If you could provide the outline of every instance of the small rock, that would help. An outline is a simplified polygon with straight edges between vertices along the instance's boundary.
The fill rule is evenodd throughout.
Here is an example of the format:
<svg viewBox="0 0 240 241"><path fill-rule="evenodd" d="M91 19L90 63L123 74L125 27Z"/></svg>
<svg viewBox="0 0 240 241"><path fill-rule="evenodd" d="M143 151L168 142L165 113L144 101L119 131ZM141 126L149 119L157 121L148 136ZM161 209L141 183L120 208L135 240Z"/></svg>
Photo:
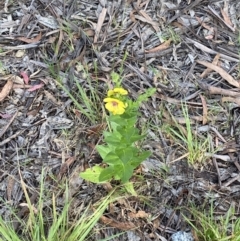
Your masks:
<svg viewBox="0 0 240 241"><path fill-rule="evenodd" d="M135 235L135 233L131 231L127 231L128 241L139 241L142 239L140 237Z"/></svg>
<svg viewBox="0 0 240 241"><path fill-rule="evenodd" d="M171 241L194 241L194 239L191 233L182 231L180 231L172 235L171 239L173 240Z"/></svg>

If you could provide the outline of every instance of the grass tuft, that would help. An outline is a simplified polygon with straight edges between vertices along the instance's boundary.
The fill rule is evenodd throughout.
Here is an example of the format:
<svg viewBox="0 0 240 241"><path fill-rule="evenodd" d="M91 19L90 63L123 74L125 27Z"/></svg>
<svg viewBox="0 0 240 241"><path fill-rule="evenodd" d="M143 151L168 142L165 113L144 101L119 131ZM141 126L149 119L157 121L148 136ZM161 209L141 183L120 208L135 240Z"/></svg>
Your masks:
<svg viewBox="0 0 240 241"><path fill-rule="evenodd" d="M86 240L91 236L93 228L105 211L110 203L115 201L118 197L115 196L114 191L112 192L97 203L80 208L79 212L74 219L70 217L71 209L71 201L68 196L68 186L66 183L65 195L64 199L65 203L61 210L56 204L56 198L54 194L52 196L51 212L46 215L46 212L44 194L46 188L44 188L44 174L41 175L41 185L39 193L38 203L36 207L31 203L26 186L20 174L20 180L22 188L24 192L29 213L27 220L19 219L21 230L15 231L12 225L13 220L7 222L0 217L0 240L5 241L59 241L57 240L66 241L82 241ZM15 217L17 216L13 213Z"/></svg>
<svg viewBox="0 0 240 241"><path fill-rule="evenodd" d="M213 204L212 204L209 211L199 211L194 207L190 209L190 213L191 213L193 218L191 220L183 215L185 219L188 223L193 229L199 240L204 241L240 241L240 218L236 218L234 208L230 207L226 214L218 217L215 215L214 210Z"/></svg>

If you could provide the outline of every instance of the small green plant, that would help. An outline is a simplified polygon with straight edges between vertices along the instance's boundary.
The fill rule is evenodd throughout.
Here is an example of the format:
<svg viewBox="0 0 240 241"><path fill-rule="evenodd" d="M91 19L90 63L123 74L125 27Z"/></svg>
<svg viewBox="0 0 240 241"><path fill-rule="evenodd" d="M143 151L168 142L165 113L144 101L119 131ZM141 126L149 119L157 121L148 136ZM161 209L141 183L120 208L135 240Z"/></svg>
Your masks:
<svg viewBox="0 0 240 241"><path fill-rule="evenodd" d="M122 183L127 183L133 174L134 169L152 153L149 151L142 151L138 145L139 141L145 138L145 136L140 134L138 129L135 126L138 118L139 112L138 110L142 102L147 100L155 91L155 89L149 89L143 94L138 97L136 101L133 101L127 96L129 92L121 87L120 76L116 73L112 73L112 79L115 84L115 88L108 91L107 98L104 99L106 109L110 112L110 116L108 118L108 122L110 131L106 131L103 133L105 145L98 145L96 148L103 160L103 165L97 165L88 169L80 174L81 177L89 181L96 183L108 182L112 180L118 180Z"/></svg>
<svg viewBox="0 0 240 241"><path fill-rule="evenodd" d="M174 140L178 141L179 143L179 139L182 143L179 144L188 152L183 156L186 156L189 163L189 164L193 165L198 164L203 164L206 159L206 157L205 153L207 152L211 153L212 152L209 138L207 137L203 139L203 138L194 133L193 134L193 129L191 125L191 121L189 115L188 116L187 106L182 105L182 110L184 118L186 125L186 129L184 128L179 124L177 122L173 116L173 120L175 123L175 127L168 125L164 125L163 127L164 131L172 136Z"/></svg>
<svg viewBox="0 0 240 241"><path fill-rule="evenodd" d="M179 34L171 27L169 27L164 30L164 31L157 34L159 39L160 39L161 42L167 41L167 40L171 39L171 41L175 44L177 44L181 42L181 38Z"/></svg>
<svg viewBox="0 0 240 241"><path fill-rule="evenodd" d="M240 241L240 218L236 218L234 208L230 207L226 214L217 218L214 212L213 204L212 203L209 212L203 211L198 211L194 206L189 210L192 216L191 219L183 215L185 219L190 225L194 230L199 240L206 241Z"/></svg>
<svg viewBox="0 0 240 241"><path fill-rule="evenodd" d="M96 124L99 118L99 113L100 113L98 105L99 101L99 97L98 95L96 86L94 86L92 80L91 82L90 76L87 70L80 64L76 65L80 72L84 72L83 73L85 79L88 84L86 89L82 86L77 78L73 78L71 81L75 82L76 89L73 91L69 90L69 89L60 76L59 71L56 67L49 63L48 66L49 66L49 70L51 74L55 80L57 84L68 96L73 102L77 110L78 109L79 110L81 114L87 118L92 124Z"/></svg>

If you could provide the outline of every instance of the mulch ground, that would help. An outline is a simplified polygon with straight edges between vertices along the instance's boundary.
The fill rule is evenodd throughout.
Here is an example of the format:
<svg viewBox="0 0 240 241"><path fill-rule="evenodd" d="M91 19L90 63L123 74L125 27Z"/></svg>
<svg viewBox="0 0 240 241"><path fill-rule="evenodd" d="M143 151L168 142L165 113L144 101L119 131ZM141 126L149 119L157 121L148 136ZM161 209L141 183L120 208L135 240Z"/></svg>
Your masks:
<svg viewBox="0 0 240 241"><path fill-rule="evenodd" d="M157 87L157 92L141 109L142 115L138 125L147 131L147 137L143 147L152 151L152 156L137 171L133 180L136 184L136 190L143 198L131 197L114 204L98 225L106 227L96 233L94 240L108 237L123 230L125 234L111 240L165 240L178 230L191 231L181 214L188 215L186 209L192 205L197 206L204 204L207 210L213 202L217 215L223 215L233 206L239 211L240 179L239 146L239 119L240 109L239 92L240 82L239 49L240 3L236 1L213 1L201 0L177 1L173 0L121 1L41 0L5 1L0 2L0 168L0 215L7 220L11 215L8 206L13 207L20 218L26 218L26 208L19 205L26 202L20 182L20 172L27 187L33 203L37 203L41 172L44 168L47 189L57 193L59 207L62 203L62 195L60 185L69 180L69 195L73 198L72 215L82 203L96 202L107 194L109 187L87 183L79 178L79 173L90 165L101 162L94 148L101 139L101 131L105 128L104 115L100 111L106 90L113 85L110 75L112 71L120 73L123 78L123 87L128 89L133 99L149 87ZM76 81L89 94L90 102L92 87L98 95L96 114L95 118L87 118L76 106L66 91L75 96L83 109L87 110L84 102L76 96L77 90ZM175 136L172 130L185 135L187 130L183 110L186 106L192 130L199 147L192 166L188 161L191 154L186 143Z"/></svg>

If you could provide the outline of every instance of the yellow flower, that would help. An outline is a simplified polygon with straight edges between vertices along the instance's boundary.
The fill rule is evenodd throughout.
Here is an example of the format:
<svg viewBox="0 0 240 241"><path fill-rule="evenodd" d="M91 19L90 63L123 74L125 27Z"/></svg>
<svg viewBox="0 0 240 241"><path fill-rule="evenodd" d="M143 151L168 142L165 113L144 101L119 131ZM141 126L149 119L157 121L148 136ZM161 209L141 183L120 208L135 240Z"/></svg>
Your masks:
<svg viewBox="0 0 240 241"><path fill-rule="evenodd" d="M128 93L128 91L122 88L115 88L113 89L108 91L108 92L107 96L110 97L116 94L125 95L129 94Z"/></svg>
<svg viewBox="0 0 240 241"><path fill-rule="evenodd" d="M105 106L107 110L113 114L114 115L120 115L124 113L125 111L126 106L127 108L127 104L117 99L111 98L106 98L105 97L104 102L106 102Z"/></svg>

